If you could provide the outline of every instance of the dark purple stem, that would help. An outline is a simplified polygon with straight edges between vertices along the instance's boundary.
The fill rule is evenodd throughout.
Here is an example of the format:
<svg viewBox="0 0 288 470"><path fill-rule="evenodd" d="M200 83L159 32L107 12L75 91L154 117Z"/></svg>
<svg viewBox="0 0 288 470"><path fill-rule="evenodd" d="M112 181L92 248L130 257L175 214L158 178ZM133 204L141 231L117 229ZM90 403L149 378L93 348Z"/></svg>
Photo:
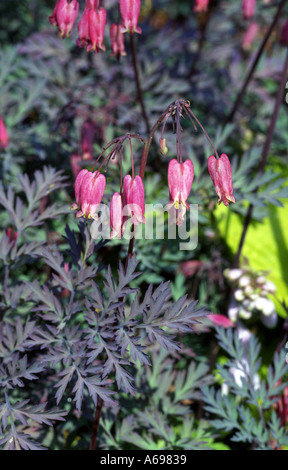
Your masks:
<svg viewBox="0 0 288 470"><path fill-rule="evenodd" d="M130 40L131 51L132 57L132 61L134 73L136 87L137 89L137 96L141 109L143 118L145 123L147 134L151 133L150 132L150 126L145 106L143 96L140 80L139 75L137 57L135 42L134 36L133 32L129 34Z"/></svg>
<svg viewBox="0 0 288 470"><path fill-rule="evenodd" d="M103 405L103 401L101 397L99 395L98 398L95 414L93 426L92 435L89 450L95 450L97 437L98 435L99 424L100 420L102 407Z"/></svg>

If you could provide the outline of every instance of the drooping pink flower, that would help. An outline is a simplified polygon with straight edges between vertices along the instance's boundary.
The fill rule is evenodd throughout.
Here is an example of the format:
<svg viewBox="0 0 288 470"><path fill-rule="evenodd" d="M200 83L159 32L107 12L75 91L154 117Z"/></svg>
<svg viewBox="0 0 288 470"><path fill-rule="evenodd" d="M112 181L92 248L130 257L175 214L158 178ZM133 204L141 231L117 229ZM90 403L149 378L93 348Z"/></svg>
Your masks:
<svg viewBox="0 0 288 470"><path fill-rule="evenodd" d="M79 9L79 4L77 0L57 0L53 13L49 18L50 23L54 26L58 26L59 30L59 37L69 37L70 34L78 15Z"/></svg>
<svg viewBox="0 0 288 470"><path fill-rule="evenodd" d="M4 149L4 148L8 147L9 143L9 138L8 134L7 129L1 116L0 117L0 148Z"/></svg>
<svg viewBox="0 0 288 470"><path fill-rule="evenodd" d="M110 29L110 38L112 51L112 55L113 55L119 60L120 56L125 56L127 55L125 50L124 37L124 33L120 31L122 30L122 26L121 25L111 24Z"/></svg>
<svg viewBox="0 0 288 470"><path fill-rule="evenodd" d="M125 214L129 215L132 219L131 221L135 226L146 222L144 215L145 211L145 194L143 182L140 176L138 175L133 179L130 175L126 175L124 179L123 186L123 205L125 210Z"/></svg>
<svg viewBox="0 0 288 470"><path fill-rule="evenodd" d="M245 32L243 38L242 43L242 47L244 50L248 50L251 48L252 44L258 33L259 29L259 25L257 22L254 22L250 23Z"/></svg>
<svg viewBox="0 0 288 470"><path fill-rule="evenodd" d="M249 19L254 16L256 4L256 0L242 0L242 9L243 15L245 19Z"/></svg>
<svg viewBox="0 0 288 470"><path fill-rule="evenodd" d="M236 199L233 195L232 172L230 162L226 154L222 154L219 159L216 159L214 155L211 155L208 159L208 170L218 196L218 204L223 202L225 206L228 206L231 202L236 203Z"/></svg>
<svg viewBox="0 0 288 470"><path fill-rule="evenodd" d="M168 168L168 183L170 195L170 207L174 207L177 212L177 224L180 225L183 223L186 210L189 210L189 205L187 201L188 197L190 193L193 181L194 175L194 167L192 161L188 159L183 163L178 162L176 159L170 161Z"/></svg>
<svg viewBox="0 0 288 470"><path fill-rule="evenodd" d="M280 43L285 46L288 46L288 22L287 20L283 27L281 33L280 39Z"/></svg>
<svg viewBox="0 0 288 470"><path fill-rule="evenodd" d="M199 13L204 12L206 12L208 8L209 4L209 0L195 0L195 2L194 11Z"/></svg>
<svg viewBox="0 0 288 470"><path fill-rule="evenodd" d="M78 24L78 37L76 40L77 45L80 47L87 47L90 41L89 26L89 8L87 7L86 6Z"/></svg>
<svg viewBox="0 0 288 470"><path fill-rule="evenodd" d="M135 32L141 34L142 32L141 28L137 26L140 13L141 5L141 0L120 0L120 11L122 18L123 23L122 28L122 32L126 32L133 33Z"/></svg>
<svg viewBox="0 0 288 470"><path fill-rule="evenodd" d="M105 8L99 8L98 10L90 9L88 15L89 31L89 35L90 43L87 48L87 52L92 50L98 54L99 50L105 51L107 49L103 43L106 24L107 18L107 14Z"/></svg>
<svg viewBox="0 0 288 470"><path fill-rule="evenodd" d="M78 174L75 183L75 198L76 202L72 204L71 209L79 209L76 215L77 218L82 217L82 216L88 219L91 218L97 219L97 209L103 197L106 185L106 180L105 176L98 171L92 173L86 169L82 169Z"/></svg>
<svg viewBox="0 0 288 470"><path fill-rule="evenodd" d="M115 192L112 197L111 199L110 208L110 220L111 234L111 238L121 238L123 234L122 232L123 230L123 220L124 222L123 213L123 197L119 192Z"/></svg>
<svg viewBox="0 0 288 470"><path fill-rule="evenodd" d="M106 24L107 19L107 15L106 10L102 7L98 9L99 1L97 0L86 0L86 4L81 18L78 24L78 37L76 41L79 47L85 47L88 52L92 50L97 53L101 50L105 51L106 49L103 43Z"/></svg>

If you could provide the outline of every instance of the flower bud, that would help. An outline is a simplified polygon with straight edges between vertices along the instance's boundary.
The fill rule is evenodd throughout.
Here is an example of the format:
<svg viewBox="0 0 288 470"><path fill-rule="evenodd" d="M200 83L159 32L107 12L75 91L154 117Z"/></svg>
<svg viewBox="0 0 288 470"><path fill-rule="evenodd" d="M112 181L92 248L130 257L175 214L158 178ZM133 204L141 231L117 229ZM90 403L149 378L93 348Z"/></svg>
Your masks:
<svg viewBox="0 0 288 470"><path fill-rule="evenodd" d="M238 337L241 342L245 345L247 345L249 342L251 338L252 334L247 328L242 325L244 324L239 324L237 330Z"/></svg>
<svg viewBox="0 0 288 470"><path fill-rule="evenodd" d="M246 320L250 319L252 315L251 311L247 310L243 308L240 308L239 311L239 317Z"/></svg>
<svg viewBox="0 0 288 470"><path fill-rule="evenodd" d="M249 294L249 295L250 300L254 300L253 301L257 300L258 296L259 297L258 293L252 292L254 293ZM245 291L247 289L246 287ZM245 293L246 295L246 292Z"/></svg>
<svg viewBox="0 0 288 470"><path fill-rule="evenodd" d="M244 288L244 292L246 296L251 297L251 295L253 295L254 290L252 286L248 285Z"/></svg>
<svg viewBox="0 0 288 470"><path fill-rule="evenodd" d="M243 290L239 289L237 289L234 293L234 298L238 301L240 302L244 300L245 297L244 294Z"/></svg>
<svg viewBox="0 0 288 470"><path fill-rule="evenodd" d="M251 280L250 276L246 275L245 275L241 277L240 276L239 283L239 287L243 287L242 288L250 285L251 284Z"/></svg>
<svg viewBox="0 0 288 470"><path fill-rule="evenodd" d="M266 280L265 276L261 275L262 276L258 276L256 279L257 284L263 284L267 281Z"/></svg>
<svg viewBox="0 0 288 470"><path fill-rule="evenodd" d="M168 153L168 149L166 145L166 139L164 138L160 138L160 150L163 155L166 155Z"/></svg>
<svg viewBox="0 0 288 470"><path fill-rule="evenodd" d="M224 274L228 280L233 281L234 281L240 278L244 271L240 269L236 269L236 268L234 269L226 269L224 272Z"/></svg>
<svg viewBox="0 0 288 470"><path fill-rule="evenodd" d="M265 315L268 316L272 314L275 309L274 303L269 299L264 297L257 297L259 298L255 300L255 307Z"/></svg>
<svg viewBox="0 0 288 470"><path fill-rule="evenodd" d="M276 287L274 283L270 281L266 281L262 287L264 290L272 294L276 293Z"/></svg>
<svg viewBox="0 0 288 470"><path fill-rule="evenodd" d="M229 304L228 313L228 317L229 317L231 321L235 323L237 320L239 312L239 309L234 299L233 299L230 305Z"/></svg>
<svg viewBox="0 0 288 470"><path fill-rule="evenodd" d="M275 307L273 301L269 299L266 299L266 302L263 307L262 310L263 315L268 316L272 315L275 311Z"/></svg>

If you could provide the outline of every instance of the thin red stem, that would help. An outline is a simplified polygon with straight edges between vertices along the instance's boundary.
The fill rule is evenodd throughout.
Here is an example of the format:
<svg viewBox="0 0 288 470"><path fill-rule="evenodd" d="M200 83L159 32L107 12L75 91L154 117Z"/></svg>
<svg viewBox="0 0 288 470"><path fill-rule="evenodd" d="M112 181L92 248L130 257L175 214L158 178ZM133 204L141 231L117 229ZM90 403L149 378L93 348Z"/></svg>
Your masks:
<svg viewBox="0 0 288 470"><path fill-rule="evenodd" d="M216 158L219 159L219 156L217 151L210 138L208 134L204 128L201 123L191 110L192 109L187 110L185 107L186 111L187 116L188 114L188 118L190 113L192 117L197 123L200 127L210 144L214 151ZM191 120L193 123L192 119Z"/></svg>
<svg viewBox="0 0 288 470"><path fill-rule="evenodd" d="M132 179L134 179L134 163L133 150L132 146L131 137L129 136L130 151L131 153L131 161L132 175Z"/></svg>

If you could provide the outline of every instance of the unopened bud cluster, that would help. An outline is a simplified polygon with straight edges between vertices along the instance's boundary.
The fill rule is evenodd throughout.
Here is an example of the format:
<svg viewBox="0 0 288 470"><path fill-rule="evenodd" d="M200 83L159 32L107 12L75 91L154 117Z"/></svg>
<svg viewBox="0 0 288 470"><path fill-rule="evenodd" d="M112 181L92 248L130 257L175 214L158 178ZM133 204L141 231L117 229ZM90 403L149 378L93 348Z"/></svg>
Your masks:
<svg viewBox="0 0 288 470"><path fill-rule="evenodd" d="M277 315L274 302L269 298L276 293L276 289L275 284L268 280L265 273L256 273L248 269L225 269L224 274L228 282L233 288L233 300L228 311L228 317L235 323L238 319L249 320L254 316L259 315L263 324L268 327L273 328L277 322Z"/></svg>

